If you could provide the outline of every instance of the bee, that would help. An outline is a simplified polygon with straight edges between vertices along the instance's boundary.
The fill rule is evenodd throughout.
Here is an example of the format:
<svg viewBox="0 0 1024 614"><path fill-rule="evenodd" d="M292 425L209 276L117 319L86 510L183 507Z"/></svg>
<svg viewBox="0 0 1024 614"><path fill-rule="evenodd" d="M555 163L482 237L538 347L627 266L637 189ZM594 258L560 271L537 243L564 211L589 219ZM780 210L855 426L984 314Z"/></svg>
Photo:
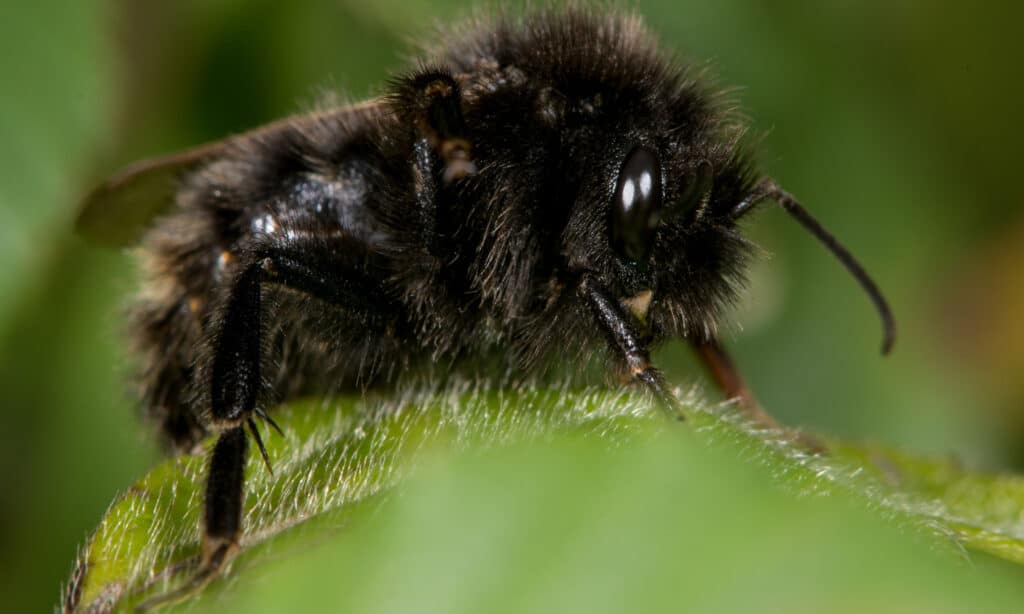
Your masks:
<svg viewBox="0 0 1024 614"><path fill-rule="evenodd" d="M87 197L77 225L85 236L116 245L139 245L143 281L128 322L140 368L137 380L141 403L172 451L191 452L208 433L218 436L209 459L202 525L201 578L218 573L238 548L244 497L244 467L250 438L267 461L257 419L277 428L267 411L294 395L389 386L417 369L456 370L495 360L523 378L548 369L555 360L585 362L595 355L648 390L672 415L681 415L675 396L650 358L651 347L671 338L690 343L725 393L760 411L716 336L717 322L740 288L751 248L737 224L763 202L775 201L837 257L874 301L884 327L883 353L894 343L894 320L879 289L847 250L777 183L755 171L743 121L702 74L663 51L637 15L572 6L480 20L442 35L443 45L425 50L423 62L391 80L384 95L364 103L323 109L169 156L136 163L119 172Z"/></svg>

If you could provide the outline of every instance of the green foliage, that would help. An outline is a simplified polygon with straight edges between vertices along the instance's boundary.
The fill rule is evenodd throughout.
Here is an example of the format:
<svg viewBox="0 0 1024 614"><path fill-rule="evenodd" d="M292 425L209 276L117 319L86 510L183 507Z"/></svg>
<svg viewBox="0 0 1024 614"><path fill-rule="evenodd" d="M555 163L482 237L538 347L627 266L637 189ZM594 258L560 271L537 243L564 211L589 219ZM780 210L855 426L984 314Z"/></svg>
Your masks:
<svg viewBox="0 0 1024 614"><path fill-rule="evenodd" d="M444 612L507 611L652 611L685 606L712 611L753 611L768 603L777 611L991 611L1024 595L1019 571L981 557L975 568L962 563L963 546L1018 561L1024 559L1024 480L969 474L949 463L925 461L869 448L833 444L828 454L813 454L784 434L752 427L731 407L705 408L690 400L690 420L678 424L650 411L645 399L615 392L524 389L507 393L471 390L409 395L398 401L341 399L327 403L297 403L279 416L287 435L268 439L274 475L264 471L255 454L249 466L244 545L229 574L190 598L211 611L230 605L242 611L406 611L413 608ZM167 460L116 500L83 552L72 588L83 606L128 606L186 583L197 556L203 458Z"/></svg>

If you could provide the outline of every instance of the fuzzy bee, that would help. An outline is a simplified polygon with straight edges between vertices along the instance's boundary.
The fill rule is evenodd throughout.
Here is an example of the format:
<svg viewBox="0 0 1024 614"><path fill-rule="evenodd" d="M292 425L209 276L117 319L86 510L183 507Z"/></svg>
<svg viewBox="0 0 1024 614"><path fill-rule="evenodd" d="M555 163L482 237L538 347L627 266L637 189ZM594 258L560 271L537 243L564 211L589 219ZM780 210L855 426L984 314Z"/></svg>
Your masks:
<svg viewBox="0 0 1024 614"><path fill-rule="evenodd" d="M138 163L116 174L88 197L78 224L82 233L103 242L140 245L144 281L128 322L138 356L140 400L173 451L190 451L211 432L218 437L210 459L203 517L201 578L218 572L238 546L248 437L266 457L257 424L277 402L299 395L391 385L407 373L459 371L494 363L521 378L543 372L554 362L584 362L595 354L652 392L659 404L676 413L675 397L648 357L651 346L673 337L689 341L727 394L757 408L715 336L717 318L741 285L750 248L736 224L762 202L776 201L837 256L872 298L884 324L883 352L890 348L895 334L890 312L879 290L848 252L775 182L754 171L741 123L724 99L695 72L664 53L637 17L591 8L534 10L521 17L498 17L449 32L416 68L393 79L380 99L299 116L174 155Z"/></svg>

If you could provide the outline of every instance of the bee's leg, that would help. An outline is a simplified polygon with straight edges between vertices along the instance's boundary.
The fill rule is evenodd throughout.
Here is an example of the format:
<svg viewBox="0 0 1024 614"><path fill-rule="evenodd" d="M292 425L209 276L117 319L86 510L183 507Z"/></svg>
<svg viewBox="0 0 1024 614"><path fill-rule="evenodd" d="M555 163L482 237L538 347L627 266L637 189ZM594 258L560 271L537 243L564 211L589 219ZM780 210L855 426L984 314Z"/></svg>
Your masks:
<svg viewBox="0 0 1024 614"><path fill-rule="evenodd" d="M663 408L673 417L682 420L684 416L675 395L669 390L660 371L651 365L649 355L640 335L633 323L620 304L602 284L591 275L584 275L578 289L587 302L597 321L608 337L611 345L623 359L631 375L653 393Z"/></svg>
<svg viewBox="0 0 1024 614"><path fill-rule="evenodd" d="M405 118L415 129L419 137L415 147L418 167L429 172L433 170L431 160L422 158L432 152L438 155L443 164L440 179L446 184L475 173L476 169L471 157L471 145L467 137L461 108L462 102L461 87L450 73L442 69L429 69L413 74L399 82L398 95Z"/></svg>
<svg viewBox="0 0 1024 614"><path fill-rule="evenodd" d="M145 600L136 606L135 612L145 612L185 600L201 589L220 572L223 566L237 550L241 525L245 456L247 444L244 428L240 426L222 431L211 455L204 502L202 550L200 570L190 581L174 590Z"/></svg>
<svg viewBox="0 0 1024 614"><path fill-rule="evenodd" d="M734 400L750 421L760 427L764 427L783 434L785 438L803 447L806 451L814 453L827 453L827 445L816 437L781 425L767 412L760 405L743 379L729 356L715 338L700 341L690 340L698 357L721 390L730 400Z"/></svg>
<svg viewBox="0 0 1024 614"><path fill-rule="evenodd" d="M368 314L363 319L368 326L387 313L390 303L371 280L353 272L352 263L342 260L354 251L341 240L333 243L331 237L282 233L279 237L262 238L239 250L237 273L219 307L219 328L215 334L211 363L204 371L210 373L212 426L221 433L211 458L206 490L203 532L203 559L200 574L217 573L236 548L241 531L244 495L245 427L249 427L266 460L253 420L262 383L263 286L269 284L287 287L352 313Z"/></svg>
<svg viewBox="0 0 1024 614"><path fill-rule="evenodd" d="M732 360L717 339L710 338L703 340L690 340L693 349L709 374L728 399L735 401L751 420L761 425L772 428L779 428L778 424L760 405L745 382Z"/></svg>
<svg viewBox="0 0 1024 614"><path fill-rule="evenodd" d="M244 498L244 469L247 445L244 427L238 426L226 430L221 433L211 455L204 502L202 558L204 571L212 572L220 569L237 548L237 540L241 530L242 506Z"/></svg>
<svg viewBox="0 0 1024 614"><path fill-rule="evenodd" d="M412 167L417 208L420 218L421 231L430 254L439 254L445 250L438 232L438 191L452 182L475 173L476 169L471 157L471 146L467 137L461 109L461 88L449 72L432 69L415 73L399 81L395 95L402 118L413 133L413 154Z"/></svg>

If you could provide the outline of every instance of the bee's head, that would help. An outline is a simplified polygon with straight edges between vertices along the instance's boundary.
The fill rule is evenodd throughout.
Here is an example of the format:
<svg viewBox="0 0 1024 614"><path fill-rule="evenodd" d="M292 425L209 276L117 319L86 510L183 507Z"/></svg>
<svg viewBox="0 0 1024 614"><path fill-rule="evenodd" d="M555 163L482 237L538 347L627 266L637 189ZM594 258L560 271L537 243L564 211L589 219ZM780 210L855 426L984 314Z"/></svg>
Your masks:
<svg viewBox="0 0 1024 614"><path fill-rule="evenodd" d="M873 300L884 325L883 354L890 350L896 333L891 312L878 287L851 254L792 197L770 179L756 177L742 139L742 130L708 102L708 97L683 85L652 90L627 102L633 112L627 115L611 108L601 128L590 132L607 142L604 147L592 142L578 152L595 171L582 181L564 245L578 268L594 269L639 319L648 321L654 334L703 338L713 336L718 313L733 300L741 283L750 245L736 227L739 220L764 200L775 200L840 260Z"/></svg>
<svg viewBox="0 0 1024 614"><path fill-rule="evenodd" d="M765 198L774 198L829 247L868 290L891 330L889 312L875 286L847 252L783 191L751 170L742 121L731 111L732 105L701 75L663 53L636 16L618 13L608 14L577 7L567 11L531 13L516 27L504 21L448 51L443 60L463 82L468 131L475 136L474 153L486 191L487 217L497 218L486 228L503 229L501 237L483 237L487 279L516 279L519 271L542 270L554 264L596 277L658 335L706 336L712 333L719 313L736 295L750 248L737 229L737 220ZM536 237L552 237L561 247L557 256L540 248L551 243ZM522 234L508 232L520 223Z"/></svg>
<svg viewBox="0 0 1024 614"><path fill-rule="evenodd" d="M735 130L720 127L708 109L705 121L689 99L684 110L672 112L679 100L667 100L644 117L644 121L616 126L613 111L604 130L605 145L589 144L591 172L580 183L576 203L565 234L565 249L574 267L594 270L637 316L649 321L653 331L671 335L697 336L710 334L721 309L733 300L741 283L749 246L737 229L738 206L750 196L756 183Z"/></svg>
<svg viewBox="0 0 1024 614"><path fill-rule="evenodd" d="M561 11L528 13L519 24L504 22L481 30L487 34L450 49L439 62L461 80L467 125L488 204L494 204L491 215L509 218L488 226L505 230L502 239L482 239L483 245L503 247L513 220L534 226L523 237L552 237L536 246L561 242L560 258L570 271L595 273L609 289L624 300L653 295L652 307L670 332L688 334L711 325L716 311L734 295L746 249L729 213L751 191L753 180L740 144L741 124L726 110L728 103L694 73L663 53L636 16L577 8ZM526 238L515 244L534 270L546 268L536 263L553 256L532 248ZM490 280L511 277L517 267L487 272ZM487 262L508 262L510 258L490 257ZM529 209L516 217L508 212Z"/></svg>

